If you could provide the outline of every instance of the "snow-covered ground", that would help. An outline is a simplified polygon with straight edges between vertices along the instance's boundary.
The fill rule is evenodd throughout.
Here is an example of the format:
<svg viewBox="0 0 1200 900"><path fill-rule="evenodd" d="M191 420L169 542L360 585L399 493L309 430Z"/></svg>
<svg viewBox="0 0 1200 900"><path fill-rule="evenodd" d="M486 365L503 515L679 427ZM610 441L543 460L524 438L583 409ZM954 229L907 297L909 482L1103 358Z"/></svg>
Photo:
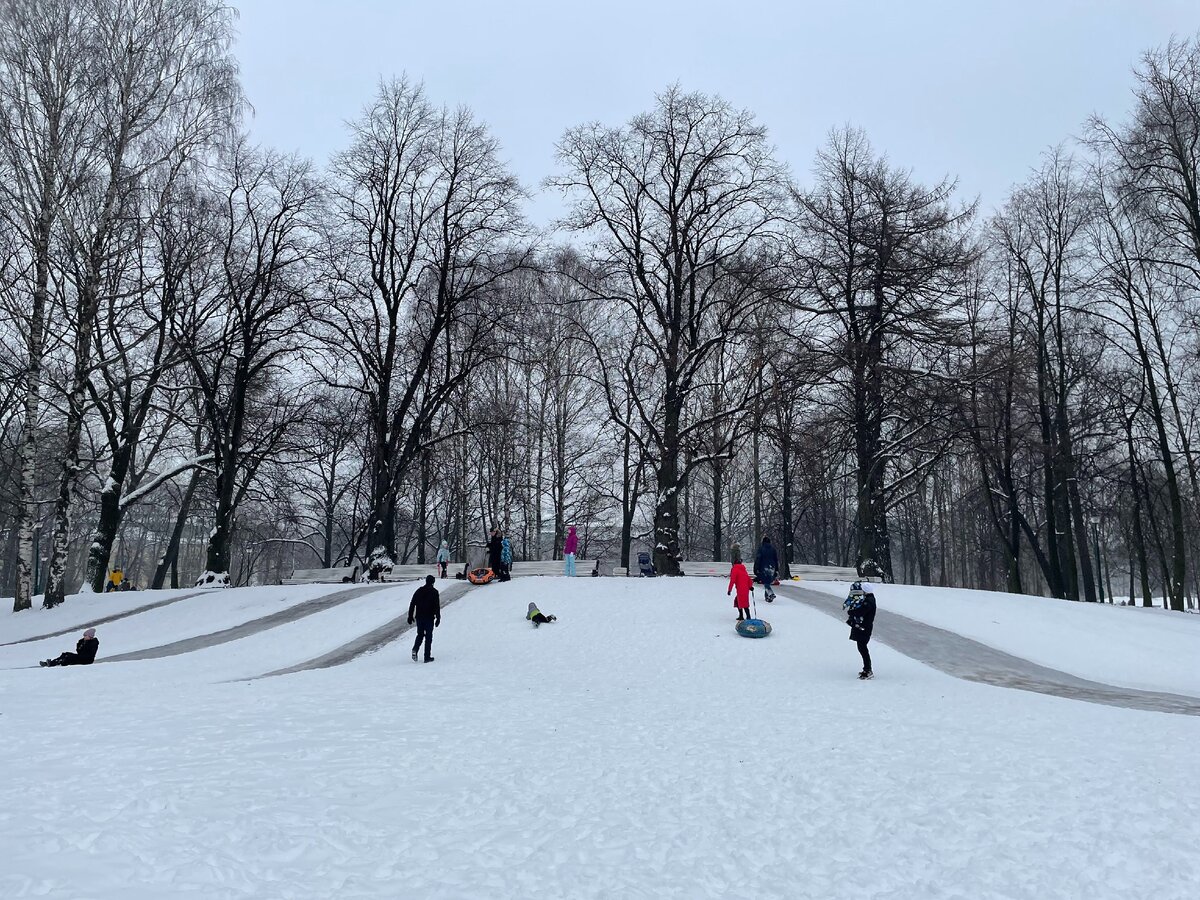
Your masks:
<svg viewBox="0 0 1200 900"><path fill-rule="evenodd" d="M1157 609L1103 604L1074 603L1050 598L983 591L875 584L873 588L879 607L971 638L992 647L1077 676L1119 686L1200 696L1200 616ZM801 582L799 586L845 597L849 585L835 582Z"/></svg>
<svg viewBox="0 0 1200 900"><path fill-rule="evenodd" d="M0 880L2 897L139 898L724 898L1193 898L1200 879L1200 847L1191 837L1200 808L1191 758L1200 735L1197 718L1112 708L956 680L877 645L875 681L857 682L858 657L840 622L795 602L758 607L776 628L765 641L737 637L731 603L718 579L643 580L538 578L480 588L446 609L430 666L410 662L408 638L346 666L254 681L226 681L306 659L401 612L412 585L365 596L303 620L193 654L84 668L22 670L36 644L0 647L0 830L7 838ZM195 632L207 612L217 629L235 619L206 596L179 602L179 618L137 625L110 640L152 647ZM237 613L245 620L280 608L276 589L263 589ZM535 630L522 617L530 599L561 620ZM1054 626L1054 615L1035 607L1027 632Z"/></svg>

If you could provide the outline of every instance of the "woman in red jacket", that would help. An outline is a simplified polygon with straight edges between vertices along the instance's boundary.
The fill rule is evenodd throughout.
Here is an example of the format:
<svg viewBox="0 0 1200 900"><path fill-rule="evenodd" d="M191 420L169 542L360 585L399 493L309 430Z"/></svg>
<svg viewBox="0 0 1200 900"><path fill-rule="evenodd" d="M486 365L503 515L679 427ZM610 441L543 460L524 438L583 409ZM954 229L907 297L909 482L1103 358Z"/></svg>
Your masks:
<svg viewBox="0 0 1200 900"><path fill-rule="evenodd" d="M753 587L753 583L747 570L739 557L735 556L730 574L729 585L727 591L727 597L736 587L735 607L738 611L738 621L751 618L749 610L749 600Z"/></svg>

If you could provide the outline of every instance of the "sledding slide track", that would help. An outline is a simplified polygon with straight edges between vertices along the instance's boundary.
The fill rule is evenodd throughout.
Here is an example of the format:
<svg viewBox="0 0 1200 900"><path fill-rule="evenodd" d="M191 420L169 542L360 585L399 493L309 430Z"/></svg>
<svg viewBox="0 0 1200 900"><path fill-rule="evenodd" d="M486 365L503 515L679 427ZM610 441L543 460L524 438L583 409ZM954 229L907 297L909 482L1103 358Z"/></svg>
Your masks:
<svg viewBox="0 0 1200 900"><path fill-rule="evenodd" d="M977 682L1117 707L1185 715L1200 716L1200 697L1124 688L1091 681L1020 658L949 631L882 609L877 610L873 638L910 657L952 676ZM783 583L780 592L841 620L844 616L841 598Z"/></svg>
<svg viewBox="0 0 1200 900"><path fill-rule="evenodd" d="M0 646L9 646L38 641L75 633L91 627L96 627L145 612L161 608L212 591L207 589L182 594L93 620L57 631L34 636L10 642L0 643Z"/></svg>
<svg viewBox="0 0 1200 900"><path fill-rule="evenodd" d="M360 585L302 602L281 611L222 630L181 640L158 646L116 655L98 658L96 664L161 658L173 656L208 648L260 633L269 629L305 618L338 606L369 593L401 587L398 583L377 585Z"/></svg>
<svg viewBox="0 0 1200 900"><path fill-rule="evenodd" d="M415 627L407 623L407 604L403 614L369 632L327 653L313 659L246 679L235 679L239 681L247 681L342 665L368 653L381 649ZM452 586L441 592L441 604L443 608L464 596L471 587L468 583Z"/></svg>

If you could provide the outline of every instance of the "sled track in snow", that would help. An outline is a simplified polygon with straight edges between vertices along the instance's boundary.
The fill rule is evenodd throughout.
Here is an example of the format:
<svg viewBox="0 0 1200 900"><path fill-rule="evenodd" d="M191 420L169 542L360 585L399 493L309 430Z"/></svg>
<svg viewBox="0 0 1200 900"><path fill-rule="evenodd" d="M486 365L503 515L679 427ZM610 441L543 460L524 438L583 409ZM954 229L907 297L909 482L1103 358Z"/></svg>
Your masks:
<svg viewBox="0 0 1200 900"><path fill-rule="evenodd" d="M249 681L341 665L382 648L416 627L407 623L407 604L403 614L363 635L327 653L304 662L271 671L251 678L239 679L234 681ZM440 592L442 608L465 596L471 586L465 583L454 585Z"/></svg>
<svg viewBox="0 0 1200 900"><path fill-rule="evenodd" d="M408 586L399 584L382 584L378 585L360 585L298 603L286 609L222 630L136 651L98 658L95 664L164 658L208 648L260 633L275 627L296 621L343 604L358 597L381 590L392 590Z"/></svg>
<svg viewBox="0 0 1200 900"><path fill-rule="evenodd" d="M140 606L120 613L116 613L57 631L38 635L0 644L0 647L16 645L54 638L106 624L145 612L161 608L208 592L212 589L206 589L186 593Z"/></svg>
<svg viewBox="0 0 1200 900"><path fill-rule="evenodd" d="M954 677L987 684L1105 705L1148 711L1200 716L1200 697L1119 687L1088 680L1017 657L960 635L881 608L877 611L873 638L897 651ZM841 599L836 596L781 583L779 593L840 619L844 619Z"/></svg>

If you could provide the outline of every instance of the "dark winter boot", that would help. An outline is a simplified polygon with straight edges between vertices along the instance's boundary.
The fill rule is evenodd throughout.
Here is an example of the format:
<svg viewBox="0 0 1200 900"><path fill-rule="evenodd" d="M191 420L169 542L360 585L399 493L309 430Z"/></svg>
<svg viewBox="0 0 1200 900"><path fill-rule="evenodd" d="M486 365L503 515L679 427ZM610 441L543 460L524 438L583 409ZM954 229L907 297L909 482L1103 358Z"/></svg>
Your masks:
<svg viewBox="0 0 1200 900"><path fill-rule="evenodd" d="M414 649L412 652L411 656L413 661L416 662L418 659L418 650Z"/></svg>
<svg viewBox="0 0 1200 900"><path fill-rule="evenodd" d="M859 680L868 680L873 679L873 672L869 670L865 670L859 673Z"/></svg>
<svg viewBox="0 0 1200 900"><path fill-rule="evenodd" d="M430 656L428 656L424 658L424 663L429 663L434 661L434 657Z"/></svg>

